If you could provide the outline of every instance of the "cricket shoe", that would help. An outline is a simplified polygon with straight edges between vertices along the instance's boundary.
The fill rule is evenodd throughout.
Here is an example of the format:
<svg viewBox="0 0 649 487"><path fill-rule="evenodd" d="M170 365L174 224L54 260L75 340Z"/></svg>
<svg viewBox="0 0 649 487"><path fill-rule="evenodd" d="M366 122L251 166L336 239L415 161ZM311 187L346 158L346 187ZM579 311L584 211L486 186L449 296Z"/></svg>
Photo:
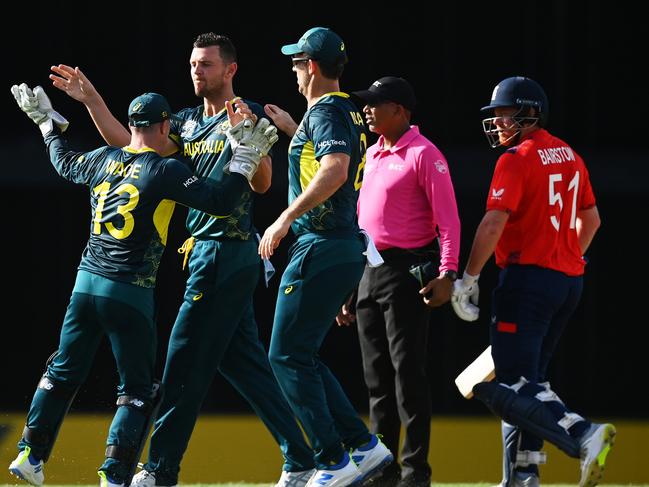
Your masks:
<svg viewBox="0 0 649 487"><path fill-rule="evenodd" d="M369 487L398 487L402 481L401 474L401 467L397 462L393 462L384 469L376 476L371 480L371 483L368 483Z"/></svg>
<svg viewBox="0 0 649 487"><path fill-rule="evenodd" d="M25 449L20 451L16 459L12 461L9 467L10 473L23 480L35 486L40 486L44 483L43 460L37 460L31 453L31 447L25 447Z"/></svg>
<svg viewBox="0 0 649 487"><path fill-rule="evenodd" d="M431 487L431 481L430 477L422 478L412 477L414 476L409 476L402 479L396 484L396 487ZM373 487L376 480L372 480L372 482L368 485Z"/></svg>
<svg viewBox="0 0 649 487"><path fill-rule="evenodd" d="M616 428L611 424L597 424L593 423L590 428L584 435L580 441L580 455L581 475L579 487L593 487L597 485L602 478L607 455L613 445L616 433Z"/></svg>
<svg viewBox="0 0 649 487"><path fill-rule="evenodd" d="M514 472L510 487L540 487L540 479L537 474L532 473L518 472ZM493 487L507 487L504 481Z"/></svg>
<svg viewBox="0 0 649 487"><path fill-rule="evenodd" d="M541 480L538 475L534 473L526 472L514 472L513 474L514 478L512 479L510 487L541 487ZM492 486L494 487L508 487L503 479L503 481L497 485Z"/></svg>
<svg viewBox="0 0 649 487"><path fill-rule="evenodd" d="M316 471L314 468L309 470L292 472L287 471L283 471L280 478L275 487L305 487L305 486Z"/></svg>
<svg viewBox="0 0 649 487"><path fill-rule="evenodd" d="M143 469L137 474L133 478L130 484L130 487L156 487L156 480L155 473ZM168 487L177 487L175 485Z"/></svg>
<svg viewBox="0 0 649 487"><path fill-rule="evenodd" d="M342 460L339 464L332 465L325 469L317 469L312 475L309 480L304 487L345 487L355 485L359 482L361 475L359 468L351 459L349 454L345 452Z"/></svg>
<svg viewBox="0 0 649 487"><path fill-rule="evenodd" d="M512 487L540 487L540 477L532 473L528 474L516 473L515 474Z"/></svg>
<svg viewBox="0 0 649 487"><path fill-rule="evenodd" d="M365 445L355 449L351 453L351 458L358 467L361 474L360 478L356 484L364 484L380 474L383 469L393 462L394 456L390 451L383 443L378 436L373 434L369 443Z"/></svg>
<svg viewBox="0 0 649 487"><path fill-rule="evenodd" d="M101 470L97 472L100 479L100 487L124 487L124 483L119 483L109 477L104 471Z"/></svg>

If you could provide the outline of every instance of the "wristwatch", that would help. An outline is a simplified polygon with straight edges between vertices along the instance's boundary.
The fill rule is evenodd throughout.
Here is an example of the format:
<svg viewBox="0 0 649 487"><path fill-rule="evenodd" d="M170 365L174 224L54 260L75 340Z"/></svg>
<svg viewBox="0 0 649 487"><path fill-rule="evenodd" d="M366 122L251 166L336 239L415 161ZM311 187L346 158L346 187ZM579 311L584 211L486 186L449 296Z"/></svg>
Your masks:
<svg viewBox="0 0 649 487"><path fill-rule="evenodd" d="M452 282L456 281L458 277L458 275L456 271L452 270L446 270L442 275L442 277L449 279Z"/></svg>

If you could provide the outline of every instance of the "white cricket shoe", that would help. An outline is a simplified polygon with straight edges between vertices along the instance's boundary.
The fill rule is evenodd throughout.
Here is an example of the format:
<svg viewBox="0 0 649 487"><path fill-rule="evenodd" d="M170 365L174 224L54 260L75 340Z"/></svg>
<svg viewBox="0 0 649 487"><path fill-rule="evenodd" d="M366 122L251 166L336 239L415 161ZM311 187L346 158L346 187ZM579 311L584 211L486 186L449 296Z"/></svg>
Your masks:
<svg viewBox="0 0 649 487"><path fill-rule="evenodd" d="M130 487L156 487L156 480L155 473L143 469L137 474L133 478L130 484ZM168 487L177 487L175 485Z"/></svg>
<svg viewBox="0 0 649 487"><path fill-rule="evenodd" d="M383 443L378 436L373 434L369 443L361 447L354 449L351 453L351 457L358 467L361 473L361 477L357 483L364 483L377 475L394 460L394 456L390 451Z"/></svg>
<svg viewBox="0 0 649 487"><path fill-rule="evenodd" d="M607 455L613 445L616 433L616 428L611 424L599 424L593 423L588 431L585 433L580 442L580 453L581 475L579 487L593 487L597 485L603 476L604 467Z"/></svg>
<svg viewBox="0 0 649 487"><path fill-rule="evenodd" d="M9 469L10 473L23 480L35 486L40 486L44 483L43 461L35 459L31 454L31 447L25 447L25 449L20 451L15 460L11 462Z"/></svg>
<svg viewBox="0 0 649 487"><path fill-rule="evenodd" d="M320 469L316 470L305 485L305 487L345 487L353 485L359 482L361 475L360 471L356 464L352 461L348 453L344 452L343 459L340 463L330 466L326 469Z"/></svg>
<svg viewBox="0 0 649 487"><path fill-rule="evenodd" d="M275 487L304 487L316 471L314 468L309 470L292 472L283 471L280 478Z"/></svg>
<svg viewBox="0 0 649 487"><path fill-rule="evenodd" d="M124 483L117 483L107 475L104 471L100 470L99 472L98 470L98 475L100 478L100 487L124 487Z"/></svg>

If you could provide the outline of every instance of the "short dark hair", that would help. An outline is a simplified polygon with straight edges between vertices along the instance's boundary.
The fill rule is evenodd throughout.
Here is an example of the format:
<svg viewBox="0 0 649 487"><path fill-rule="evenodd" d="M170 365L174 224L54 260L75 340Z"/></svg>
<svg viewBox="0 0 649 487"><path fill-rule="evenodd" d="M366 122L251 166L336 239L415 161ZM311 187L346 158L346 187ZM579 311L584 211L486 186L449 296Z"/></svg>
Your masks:
<svg viewBox="0 0 649 487"><path fill-rule="evenodd" d="M237 56L235 47L231 40L227 36L215 34L214 32L207 32L209 33L204 33L197 36L193 44L193 48L203 48L211 46L218 46L220 51L220 55L224 62L229 63L237 62Z"/></svg>
<svg viewBox="0 0 649 487"><path fill-rule="evenodd" d="M148 126L138 126L132 125L132 123L129 119L129 130L133 131L134 130L139 132L140 133L151 133L158 130L158 125L164 122L164 120L160 122L152 124Z"/></svg>
<svg viewBox="0 0 649 487"><path fill-rule="evenodd" d="M328 64L318 61L319 66L322 73L325 78L335 80L339 80L341 77L344 70L344 62L332 65Z"/></svg>

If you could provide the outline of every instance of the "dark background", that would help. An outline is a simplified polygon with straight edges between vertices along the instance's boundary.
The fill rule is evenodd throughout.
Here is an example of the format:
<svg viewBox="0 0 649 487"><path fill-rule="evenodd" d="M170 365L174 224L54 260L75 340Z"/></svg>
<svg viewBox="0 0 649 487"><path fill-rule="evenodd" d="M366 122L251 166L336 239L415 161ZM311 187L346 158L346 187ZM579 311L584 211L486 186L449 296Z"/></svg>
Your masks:
<svg viewBox="0 0 649 487"><path fill-rule="evenodd" d="M469 2L419 4L404 2L382 10L374 4L285 2L262 6L240 2L173 3L146 1L105 4L62 2L4 10L5 26L13 25L18 34L2 33L3 84L0 177L0 202L4 212L2 235L2 337L0 410L25 411L48 356L56 349L60 327L87 235L90 215L87 190L57 178L46 157L38 130L15 106L8 87L21 82L48 87L49 65L61 63L81 66L116 115L125 121L129 101L144 91L165 93L175 109L199 104L191 85L188 62L194 36L207 30L231 36L239 52L239 70L234 82L236 94L264 103L276 103L300 119L307 105L297 90L289 60L278 51L283 44L295 42L307 28L320 25L334 28L346 42L350 59L341 82L343 91L363 89L380 76L399 75L412 81L420 104L413 121L445 153L451 168L462 224L461 269L466 261L475 229L482 216L487 189L499 151L490 149L481 130L479 108L487 103L495 83L508 76L526 75L542 83L550 99L550 130L573 146L587 161L603 224L590 250L583 299L555 355L552 386L573 409L589 415L649 418L649 407L636 398L647 376L647 265L643 250L649 199L647 133L647 34L644 18L623 2L602 4L556 1L490 3L477 7ZM461 398L452 380L487 345L490 296L498 272L492 260L480 277L482 318L476 324L457 320L448 306L433 312L428 366L435 414L486 414L484 406ZM173 219L168 247L159 272L159 371L162 367L168 335L182 296L185 275L180 269L181 257L175 251L185 238L184 209L180 207ZM338 376L360 412L367 409L356 330L333 327L321 355ZM117 377L109 347L104 343L98 351L94 367L72 410L111 410ZM256 221L261 234L286 205L286 137L275 148L273 188L257 200ZM47 89L55 107L70 120L69 138L77 149L90 150L103 144L83 107L52 87ZM218 376L204 404L204 411L250 411L248 405ZM261 338L268 343L279 276L274 277L270 291L260 286L255 296ZM289 237L272 260L279 273L284 269Z"/></svg>

